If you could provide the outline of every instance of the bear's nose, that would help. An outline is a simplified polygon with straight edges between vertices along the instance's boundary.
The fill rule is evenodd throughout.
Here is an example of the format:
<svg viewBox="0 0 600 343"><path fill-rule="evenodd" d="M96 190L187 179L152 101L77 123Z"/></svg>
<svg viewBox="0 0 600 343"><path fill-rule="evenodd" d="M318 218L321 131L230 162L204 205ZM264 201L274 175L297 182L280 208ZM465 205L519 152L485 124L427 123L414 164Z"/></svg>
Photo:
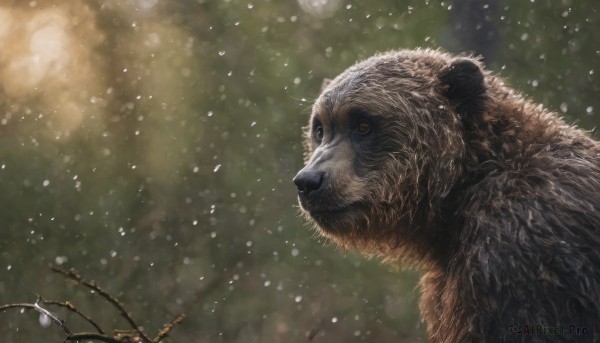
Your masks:
<svg viewBox="0 0 600 343"><path fill-rule="evenodd" d="M323 172L311 170L302 170L294 177L293 181L296 185L299 194L308 197L310 193L319 190L323 183L325 173Z"/></svg>

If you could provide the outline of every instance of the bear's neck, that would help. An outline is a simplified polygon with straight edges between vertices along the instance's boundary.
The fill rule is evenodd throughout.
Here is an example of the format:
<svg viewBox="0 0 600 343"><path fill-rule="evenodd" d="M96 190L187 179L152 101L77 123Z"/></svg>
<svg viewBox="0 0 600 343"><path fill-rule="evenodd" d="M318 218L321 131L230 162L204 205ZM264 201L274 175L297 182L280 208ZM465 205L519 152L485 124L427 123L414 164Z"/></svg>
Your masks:
<svg viewBox="0 0 600 343"><path fill-rule="evenodd" d="M471 116L472 122L463 123L464 129L465 157L463 167L463 175L448 196L441 202L438 214L429 224L433 228L425 232L436 232L435 237L427 237L423 243L427 246L425 251L434 251L437 256L428 256L427 260L438 266L444 262L450 260L461 237L464 218L457 218L455 213L461 213L460 207L468 206L468 199L472 199L469 192L483 182L490 182L489 178L504 172L520 175L533 168L543 168L542 160L549 156L557 157L569 155L573 150L573 146L578 146L577 153L595 155L600 154L600 146L585 132L567 124L559 115L531 102L527 99L503 86L500 81L494 80L489 89L483 112L476 116Z"/></svg>

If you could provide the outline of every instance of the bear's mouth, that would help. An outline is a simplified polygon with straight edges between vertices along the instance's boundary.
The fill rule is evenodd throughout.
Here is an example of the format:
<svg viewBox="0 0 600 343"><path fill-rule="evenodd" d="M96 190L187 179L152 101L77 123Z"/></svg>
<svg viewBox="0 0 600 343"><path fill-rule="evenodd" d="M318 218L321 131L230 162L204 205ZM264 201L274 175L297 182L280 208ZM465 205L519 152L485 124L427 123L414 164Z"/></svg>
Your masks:
<svg viewBox="0 0 600 343"><path fill-rule="evenodd" d="M363 212L363 206L358 203L354 203L335 207L319 207L305 208L308 213L319 225L327 227L334 223L339 223L351 221L352 218L356 216L356 214Z"/></svg>
<svg viewBox="0 0 600 343"><path fill-rule="evenodd" d="M324 208L310 209L307 210L311 216L315 218L324 217L336 216L341 215L352 210L352 206L344 206L342 207L323 209Z"/></svg>

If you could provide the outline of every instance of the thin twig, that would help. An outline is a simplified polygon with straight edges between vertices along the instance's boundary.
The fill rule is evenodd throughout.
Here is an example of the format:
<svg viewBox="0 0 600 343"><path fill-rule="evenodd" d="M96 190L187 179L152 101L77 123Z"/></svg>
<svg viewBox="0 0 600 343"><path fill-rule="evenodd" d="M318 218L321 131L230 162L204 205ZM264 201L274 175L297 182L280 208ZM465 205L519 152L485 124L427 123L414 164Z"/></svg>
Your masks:
<svg viewBox="0 0 600 343"><path fill-rule="evenodd" d="M1 305L0 307L0 311L2 311L15 308L32 309L35 309L35 305L34 304L24 303L18 303L14 304L9 304Z"/></svg>
<svg viewBox="0 0 600 343"><path fill-rule="evenodd" d="M38 301L39 301L45 304L50 305L54 305L68 309L70 311L75 313L85 320L93 326L95 327L99 334L105 334L105 332L88 316L87 316L80 311L76 308L69 302L62 302L50 300L47 300L41 297L40 296Z"/></svg>
<svg viewBox="0 0 600 343"><path fill-rule="evenodd" d="M5 310L14 308L29 309L33 309L49 318L58 326L62 329L64 333L68 336L72 335L72 333L68 327L66 326L64 321L54 314L38 305L37 302L33 304L27 303L8 304L0 306L0 312Z"/></svg>
<svg viewBox="0 0 600 343"><path fill-rule="evenodd" d="M135 322L130 315L125 309L123 304L119 302L116 298L112 297L109 293L97 285L95 281L86 281L79 275L77 271L73 269L66 271L55 266L50 266L53 271L63 275L95 291L104 298L110 303L118 309L121 314L135 331L137 332L144 342L152 342L144 333L140 328Z"/></svg>
<svg viewBox="0 0 600 343"><path fill-rule="evenodd" d="M64 333L68 336L72 334L72 332L66 327L65 322L65 321L61 319L49 311L45 309L38 305L37 301L34 305L34 309L40 313L44 314L45 315L51 319L54 323L63 329Z"/></svg>
<svg viewBox="0 0 600 343"><path fill-rule="evenodd" d="M173 329L175 325L179 324L185 317L185 314L182 313L172 321L164 325L164 327L158 334L154 339L154 342L160 342L163 338L167 336L169 332Z"/></svg>
<svg viewBox="0 0 600 343"><path fill-rule="evenodd" d="M126 320L132 326L133 330L114 330L115 337L111 337L105 334L103 330L89 317L85 315L68 302L60 302L51 300L47 300L38 295L37 301L33 304L29 303L20 303L0 305L0 312L10 309L19 308L23 310L33 309L51 319L55 324L61 328L66 336L65 343L84 340L92 340L110 343L138 342L149 343L158 343L168 335L173 328L185 318L185 314L180 314L174 319L163 326L154 340L149 339L140 329L129 314L125 309L123 304L100 287L93 281L86 281L73 269L66 271L57 267L51 266L53 271L73 280L82 285L91 289L99 294L118 309ZM66 325L64 320L39 305L39 303L58 306L65 308L75 313L96 328L99 333L87 332L73 333Z"/></svg>

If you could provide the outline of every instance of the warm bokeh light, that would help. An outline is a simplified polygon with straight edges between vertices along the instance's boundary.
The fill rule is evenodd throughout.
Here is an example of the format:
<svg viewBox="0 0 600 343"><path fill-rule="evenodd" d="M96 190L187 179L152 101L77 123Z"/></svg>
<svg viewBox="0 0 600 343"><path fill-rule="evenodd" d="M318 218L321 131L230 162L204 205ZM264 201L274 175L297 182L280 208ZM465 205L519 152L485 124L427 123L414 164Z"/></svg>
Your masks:
<svg viewBox="0 0 600 343"><path fill-rule="evenodd" d="M103 81L98 78L98 66L93 64L91 57L103 38L97 31L89 8L76 1L58 6L27 8L0 7L0 44L5 48L0 51L0 72L2 95L9 102L21 102L28 99L34 99L41 104L41 116L47 116L47 127L46 134L58 138L69 136L72 131L79 127L90 111L90 103L82 100L94 94ZM79 16L76 21L71 17L75 11Z"/></svg>

